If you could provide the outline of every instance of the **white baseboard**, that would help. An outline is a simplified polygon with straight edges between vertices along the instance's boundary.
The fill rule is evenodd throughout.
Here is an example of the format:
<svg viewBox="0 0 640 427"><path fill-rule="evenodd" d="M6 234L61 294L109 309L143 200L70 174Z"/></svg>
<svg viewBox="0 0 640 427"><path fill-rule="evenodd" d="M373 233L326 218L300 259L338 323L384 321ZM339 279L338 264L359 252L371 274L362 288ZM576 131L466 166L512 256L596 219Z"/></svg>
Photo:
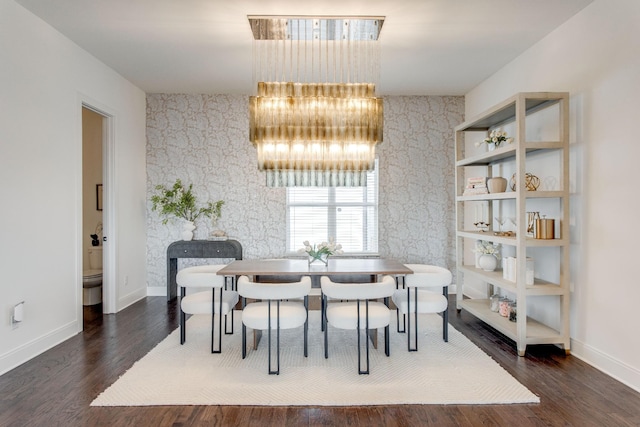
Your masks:
<svg viewBox="0 0 640 427"><path fill-rule="evenodd" d="M70 338L78 333L78 323L73 321L27 343L4 354L0 355L0 375L5 373L28 361Z"/></svg>
<svg viewBox="0 0 640 427"><path fill-rule="evenodd" d="M633 389L640 393L640 370L634 367L620 361L578 340L571 339L571 354L581 360Z"/></svg>
<svg viewBox="0 0 640 427"><path fill-rule="evenodd" d="M152 287L147 287L147 296L165 296L165 298L167 294L167 290L166 286L150 286Z"/></svg>

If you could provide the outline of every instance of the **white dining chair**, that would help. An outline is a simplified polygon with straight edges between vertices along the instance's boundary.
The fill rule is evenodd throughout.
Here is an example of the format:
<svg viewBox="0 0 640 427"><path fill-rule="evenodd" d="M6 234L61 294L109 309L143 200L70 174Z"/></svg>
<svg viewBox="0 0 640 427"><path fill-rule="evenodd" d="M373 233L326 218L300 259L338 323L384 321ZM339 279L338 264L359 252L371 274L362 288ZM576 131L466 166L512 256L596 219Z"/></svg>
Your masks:
<svg viewBox="0 0 640 427"><path fill-rule="evenodd" d="M228 279L232 282L227 285L227 278L216 274L225 265L203 265L184 268L179 271L176 277L176 282L180 289L180 314L179 318L180 330L180 340L181 346L186 340L186 314L211 314L211 353L220 353L222 341L222 317L225 316L224 334L233 334L233 310L239 299L238 293L233 290L233 278ZM218 319L218 345L216 350L214 343L216 332L215 323L216 314ZM196 289L209 288L209 290L186 294L187 288ZM229 332L228 323L232 325ZM228 321L229 313L232 320Z"/></svg>
<svg viewBox="0 0 640 427"><path fill-rule="evenodd" d="M401 333L407 332L407 351L418 351L418 314L435 313L442 313L443 327L443 340L448 343L448 287L453 279L450 270L438 266L422 264L404 264L415 273L404 276L404 289L398 289L393 293L392 300L396 307L398 320L397 331ZM411 318L413 313L414 347L411 343ZM402 331L400 327L400 314L402 314Z"/></svg>
<svg viewBox="0 0 640 427"><path fill-rule="evenodd" d="M256 330L267 330L268 336L268 373L279 375L280 371L280 330L296 328L303 325L304 347L304 356L308 357L308 296L311 289L311 277L303 276L299 282L273 283L252 282L247 276L239 276L237 283L238 292L242 299L242 359L246 358L246 327ZM272 330L276 331L276 369L272 368ZM257 300L247 304L247 299Z"/></svg>
<svg viewBox="0 0 640 427"><path fill-rule="evenodd" d="M389 298L395 290L395 279L389 275L385 275L379 282L367 283L336 283L326 276L321 277L321 284L323 303L322 323L323 321L325 358L328 358L328 332L329 326L344 329L357 331L358 356L358 374L369 374L369 330L385 328L385 355L390 356L389 335L390 314L389 305ZM362 331L364 331L366 352L366 364L363 370L361 343ZM384 298L384 302L375 301Z"/></svg>

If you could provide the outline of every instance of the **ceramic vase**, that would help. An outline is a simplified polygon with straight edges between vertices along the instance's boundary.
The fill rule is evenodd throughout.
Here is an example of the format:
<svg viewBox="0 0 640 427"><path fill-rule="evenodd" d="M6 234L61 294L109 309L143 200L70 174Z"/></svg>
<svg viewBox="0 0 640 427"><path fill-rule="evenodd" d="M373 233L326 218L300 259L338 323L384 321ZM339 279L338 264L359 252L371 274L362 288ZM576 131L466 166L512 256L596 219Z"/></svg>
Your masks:
<svg viewBox="0 0 640 427"><path fill-rule="evenodd" d="M489 193L498 193L505 192L507 188L507 179L502 177L496 177L492 178L487 179L487 186Z"/></svg>
<svg viewBox="0 0 640 427"><path fill-rule="evenodd" d="M479 259L479 264L481 269L485 271L493 271L496 269L497 265L497 259L494 255L486 254L482 254Z"/></svg>
<svg viewBox="0 0 640 427"><path fill-rule="evenodd" d="M189 241L193 240L194 235L193 231L194 231L196 227L192 221L184 221L181 236L183 241Z"/></svg>

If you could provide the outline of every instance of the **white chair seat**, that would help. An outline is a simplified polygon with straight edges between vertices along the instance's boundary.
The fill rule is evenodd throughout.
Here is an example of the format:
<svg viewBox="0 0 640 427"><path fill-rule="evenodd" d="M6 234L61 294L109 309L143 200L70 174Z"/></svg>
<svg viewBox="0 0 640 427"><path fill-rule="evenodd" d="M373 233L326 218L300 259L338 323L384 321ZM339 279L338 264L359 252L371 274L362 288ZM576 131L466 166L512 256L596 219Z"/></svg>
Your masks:
<svg viewBox="0 0 640 427"><path fill-rule="evenodd" d="M303 325L307 319L307 311L304 305L297 302L282 301L279 305L280 307L280 329L290 329L299 327ZM248 328L260 330L268 330L268 303L264 301L250 304L245 307L242 312L242 321ZM277 312L276 303L271 303L271 329L274 330L277 328Z"/></svg>
<svg viewBox="0 0 640 427"><path fill-rule="evenodd" d="M182 298L181 299L181 308L183 312L190 314L212 314L212 289L207 291L203 291L188 295ZM239 302L239 296L237 292L233 291L223 291L222 300L222 314L226 314ZM220 308L219 301L216 301L213 308L215 314L220 314ZM215 290L214 292L218 293L219 291Z"/></svg>
<svg viewBox="0 0 640 427"><path fill-rule="evenodd" d="M440 313L447 309L448 303L447 299L440 293L435 292L422 289L418 289L418 313ZM415 313L414 289L410 289L410 294L411 302L407 308L407 289L402 289L400 290L396 290L392 296L392 300L393 302L401 313Z"/></svg>
<svg viewBox="0 0 640 427"><path fill-rule="evenodd" d="M326 310L327 321L333 326L340 329L347 329L352 330L357 329L357 301L351 301L340 303L328 303ZM390 311L388 307L382 303L371 301L368 304L368 309L369 319L368 323L369 329L375 329L385 327L390 323ZM360 329L366 329L366 315L365 302L360 302Z"/></svg>

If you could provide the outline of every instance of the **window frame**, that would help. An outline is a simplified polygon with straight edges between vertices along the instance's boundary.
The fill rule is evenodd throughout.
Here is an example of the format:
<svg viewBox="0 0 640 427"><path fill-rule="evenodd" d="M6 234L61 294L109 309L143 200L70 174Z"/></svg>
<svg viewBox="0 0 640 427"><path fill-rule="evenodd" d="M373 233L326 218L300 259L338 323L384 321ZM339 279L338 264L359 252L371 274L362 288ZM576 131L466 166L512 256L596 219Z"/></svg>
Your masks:
<svg viewBox="0 0 640 427"><path fill-rule="evenodd" d="M316 202L290 203L290 190L300 187L287 187L286 192L286 252L289 256L299 254L298 250L303 246L301 241L297 247L289 247L291 236L291 207L299 206L302 207L327 207L327 221L328 237L332 236L336 236L337 224L336 212L339 207L363 207L363 213L362 219L363 227L363 245L366 241L369 233L373 231L375 235L375 251L345 252L344 256L361 256L374 257L379 256L379 172L378 158L376 158L373 172L374 196L375 201L369 201L367 192L365 189L363 202L337 202L337 192L341 189L347 189L355 187L315 187L317 188L328 189L327 202ZM375 220L374 231L367 227L369 213L367 208L373 208L375 212ZM337 237L335 242L340 243L339 237ZM311 242L312 244L321 242Z"/></svg>

